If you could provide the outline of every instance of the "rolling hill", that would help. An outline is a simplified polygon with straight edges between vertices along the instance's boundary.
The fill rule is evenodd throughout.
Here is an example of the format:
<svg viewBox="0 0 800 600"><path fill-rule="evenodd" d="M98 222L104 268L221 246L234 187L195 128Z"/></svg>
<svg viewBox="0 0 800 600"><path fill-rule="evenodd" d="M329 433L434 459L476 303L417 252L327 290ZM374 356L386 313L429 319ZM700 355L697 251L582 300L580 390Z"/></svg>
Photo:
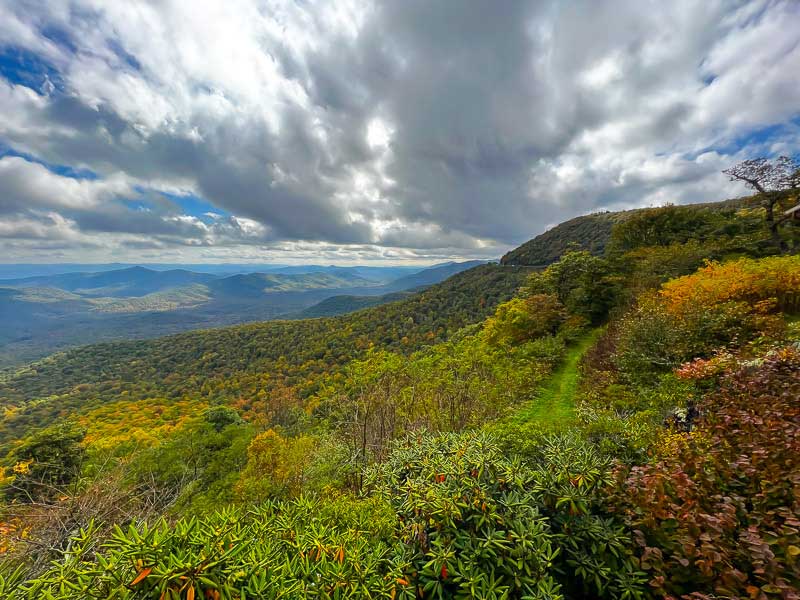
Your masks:
<svg viewBox="0 0 800 600"><path fill-rule="evenodd" d="M553 263L570 248L575 249L586 250L596 255L602 255L612 240L612 230L615 225L664 208L656 207L613 212L601 212L580 216L561 223L505 254L500 261L502 265L523 265L543 267ZM743 197L715 202L689 204L676 206L676 212L682 215L682 221L696 219L700 223L706 222L709 215L723 216L728 222L736 211L745 207L756 205L758 201L752 197ZM683 227L686 223L680 223L684 239L702 239L701 231ZM712 237L717 236L725 237L730 235L731 231L708 229L703 235Z"/></svg>
<svg viewBox="0 0 800 600"><path fill-rule="evenodd" d="M314 318L334 316L350 313L355 311L405 299L415 292L406 290L405 292L394 292L377 296L362 296L346 295L332 296L313 306L290 316L290 318L297 319Z"/></svg>
<svg viewBox="0 0 800 600"><path fill-rule="evenodd" d="M405 290L434 284L444 280L451 276L484 263L486 261L466 261L464 262L453 262L428 268L413 274L402 277L384 286L384 292Z"/></svg>
<svg viewBox="0 0 800 600"><path fill-rule="evenodd" d="M0 281L0 316L8 323L0 333L0 366L19 364L72 346L106 340L146 338L194 329L231 325L294 315L334 295L376 296L442 281L451 274L470 267L475 263L454 263L427 269L420 267L364 267L304 266L280 267L261 273L240 273L234 274L198 273L185 269L158 270L137 266L103 272L61 273ZM323 306L319 314L338 314L381 302L357 301L339 302L337 311L333 313Z"/></svg>

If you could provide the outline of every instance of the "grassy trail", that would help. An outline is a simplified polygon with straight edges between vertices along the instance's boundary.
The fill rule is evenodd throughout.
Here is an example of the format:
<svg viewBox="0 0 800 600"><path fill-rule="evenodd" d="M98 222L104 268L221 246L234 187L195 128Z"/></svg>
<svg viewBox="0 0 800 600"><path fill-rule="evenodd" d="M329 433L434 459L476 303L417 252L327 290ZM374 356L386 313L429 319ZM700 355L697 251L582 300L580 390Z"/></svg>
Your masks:
<svg viewBox="0 0 800 600"><path fill-rule="evenodd" d="M604 329L598 328L590 332L569 348L562 364L551 376L537 394L535 398L524 406L515 414L514 421L535 421L545 424L566 424L574 420L575 398L580 376L578 365L585 352L589 350L599 337Z"/></svg>

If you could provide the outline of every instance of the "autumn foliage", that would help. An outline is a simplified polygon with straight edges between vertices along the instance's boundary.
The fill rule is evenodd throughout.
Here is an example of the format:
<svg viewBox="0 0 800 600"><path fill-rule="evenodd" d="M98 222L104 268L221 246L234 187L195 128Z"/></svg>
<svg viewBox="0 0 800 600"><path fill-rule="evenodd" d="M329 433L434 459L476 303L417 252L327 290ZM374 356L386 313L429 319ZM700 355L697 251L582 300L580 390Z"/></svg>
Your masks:
<svg viewBox="0 0 800 600"><path fill-rule="evenodd" d="M797 599L800 582L800 352L794 347L770 354L761 365L738 367L725 376L721 389L707 396L700 407L704 418L694 431L682 435L679 443L653 463L619 471L619 485L615 497L620 512L626 517L641 554L641 567L651 575L651 585L658 596L708 598Z"/></svg>
<svg viewBox="0 0 800 600"><path fill-rule="evenodd" d="M643 211L614 224L613 244L604 255L567 249L555 263L534 268L483 266L395 303L336 318L274 322L77 349L0 375L0 483L5 500L0 506L0 598L86 598L169 599L322 598L693 599L800 600L800 256L767 257L761 220L728 203L723 211L672 207Z"/></svg>
<svg viewBox="0 0 800 600"><path fill-rule="evenodd" d="M800 256L782 256L757 260L744 258L723 263L711 262L694 273L665 283L659 295L664 299L666 310L675 315L683 314L693 307L707 307L720 305L729 302L747 302L753 305L763 301L773 300L777 309L787 312L795 312L800 310Z"/></svg>

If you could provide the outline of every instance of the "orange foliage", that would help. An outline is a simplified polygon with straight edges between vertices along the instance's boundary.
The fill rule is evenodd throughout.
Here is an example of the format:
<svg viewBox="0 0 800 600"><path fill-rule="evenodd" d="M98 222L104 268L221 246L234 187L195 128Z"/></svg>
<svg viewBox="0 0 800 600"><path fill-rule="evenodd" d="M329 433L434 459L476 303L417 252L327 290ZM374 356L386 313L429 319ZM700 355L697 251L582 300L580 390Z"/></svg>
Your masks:
<svg viewBox="0 0 800 600"><path fill-rule="evenodd" d="M726 263L710 262L693 274L676 279L664 284L660 293L670 313L680 315L692 309L712 306L728 302L743 301L755 304L767 300L774 299L776 308L789 312L800 311L800 256L782 256L759 259L750 259L744 258ZM761 305L761 309L768 309L769 305Z"/></svg>
<svg viewBox="0 0 800 600"><path fill-rule="evenodd" d="M25 523L23 519L17 517L13 517L6 520L0 521L0 559L4 554L13 553L18 542L27 538L30 532L30 525Z"/></svg>
<svg viewBox="0 0 800 600"><path fill-rule="evenodd" d="M268 427L272 425L283 425L289 421L293 412L303 409L303 401L298 395L295 387L273 381L271 389L263 388L254 396L243 396L232 402L231 406L237 410L246 421L264 427Z"/></svg>

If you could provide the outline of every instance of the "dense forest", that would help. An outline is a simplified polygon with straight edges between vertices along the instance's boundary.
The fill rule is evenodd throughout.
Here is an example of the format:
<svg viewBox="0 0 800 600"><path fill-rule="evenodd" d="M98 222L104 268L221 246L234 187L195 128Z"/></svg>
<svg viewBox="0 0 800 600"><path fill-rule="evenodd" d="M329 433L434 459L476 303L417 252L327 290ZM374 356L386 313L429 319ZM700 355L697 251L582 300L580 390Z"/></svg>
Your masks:
<svg viewBox="0 0 800 600"><path fill-rule="evenodd" d="M192 332L152 340L106 343L70 350L0 375L3 504L0 508L0 595L5 598L235 599L258 598L713 598L800 599L800 227L796 220L768 221L763 194L716 204L662 207L584 217L554 228L504 257L501 264L480 265L408 297L341 316L270 322ZM798 204L795 191L770 196L769 212Z"/></svg>

